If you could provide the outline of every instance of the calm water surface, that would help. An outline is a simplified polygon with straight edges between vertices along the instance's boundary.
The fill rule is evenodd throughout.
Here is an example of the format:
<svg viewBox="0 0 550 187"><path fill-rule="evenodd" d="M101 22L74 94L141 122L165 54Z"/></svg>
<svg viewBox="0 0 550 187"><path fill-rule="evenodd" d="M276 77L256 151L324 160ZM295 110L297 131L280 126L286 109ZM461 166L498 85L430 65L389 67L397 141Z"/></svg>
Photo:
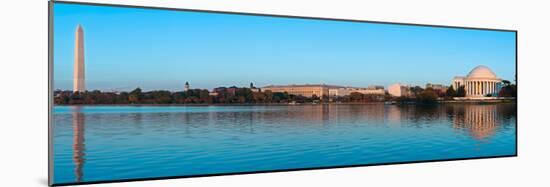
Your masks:
<svg viewBox="0 0 550 187"><path fill-rule="evenodd" d="M176 176L284 169L384 163L427 160L512 155L516 154L516 104L449 104L433 106L401 106L377 104L361 105L307 105L285 106L76 106L54 106L53 140L54 182L60 183Z"/></svg>

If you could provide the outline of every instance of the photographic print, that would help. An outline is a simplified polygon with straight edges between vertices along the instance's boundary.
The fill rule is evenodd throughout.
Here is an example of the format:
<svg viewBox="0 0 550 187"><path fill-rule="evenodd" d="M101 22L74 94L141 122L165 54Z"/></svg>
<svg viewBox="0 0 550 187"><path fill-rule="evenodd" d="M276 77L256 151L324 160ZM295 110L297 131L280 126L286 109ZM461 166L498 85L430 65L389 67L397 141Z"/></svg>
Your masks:
<svg viewBox="0 0 550 187"><path fill-rule="evenodd" d="M51 60L50 181L53 185L81 184L106 182L327 168L513 156L517 155L517 128L516 31L313 18L205 11L55 2L51 8Z"/></svg>

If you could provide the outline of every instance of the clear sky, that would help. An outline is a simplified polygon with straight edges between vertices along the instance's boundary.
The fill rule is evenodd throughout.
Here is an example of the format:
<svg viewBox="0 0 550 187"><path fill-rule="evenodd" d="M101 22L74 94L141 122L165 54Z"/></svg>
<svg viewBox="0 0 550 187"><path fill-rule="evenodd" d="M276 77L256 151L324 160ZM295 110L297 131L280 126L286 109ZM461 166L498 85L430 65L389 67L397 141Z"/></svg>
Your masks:
<svg viewBox="0 0 550 187"><path fill-rule="evenodd" d="M428 83L450 84L454 76L464 76L477 65L487 65L501 78L513 81L515 72L515 33L511 32L366 23L225 14L82 5L56 3L54 13L54 85L56 89L72 89L75 29L80 23L84 30L86 85L88 90L129 90L139 87L145 90L165 89L175 91L181 90L187 80L193 88L211 88L221 86L248 86L251 81L259 87L273 84L317 84L321 83L346 86L388 85L396 82L423 86Z"/></svg>

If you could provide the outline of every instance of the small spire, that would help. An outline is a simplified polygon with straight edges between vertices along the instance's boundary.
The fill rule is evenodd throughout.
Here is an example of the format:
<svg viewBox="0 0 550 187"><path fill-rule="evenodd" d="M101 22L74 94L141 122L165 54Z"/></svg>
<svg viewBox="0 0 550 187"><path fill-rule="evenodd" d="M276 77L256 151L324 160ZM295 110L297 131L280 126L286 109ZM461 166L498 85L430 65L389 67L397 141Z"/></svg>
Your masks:
<svg viewBox="0 0 550 187"><path fill-rule="evenodd" d="M188 91L190 87L188 82L186 81L184 88L184 91Z"/></svg>

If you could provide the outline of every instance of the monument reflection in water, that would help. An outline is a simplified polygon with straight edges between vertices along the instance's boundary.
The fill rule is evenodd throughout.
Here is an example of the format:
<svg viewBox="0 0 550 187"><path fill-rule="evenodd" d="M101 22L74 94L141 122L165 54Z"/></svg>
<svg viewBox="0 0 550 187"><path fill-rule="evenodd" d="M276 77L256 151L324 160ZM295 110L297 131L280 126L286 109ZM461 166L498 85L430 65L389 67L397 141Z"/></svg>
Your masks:
<svg viewBox="0 0 550 187"><path fill-rule="evenodd" d="M72 112L73 139L73 143L72 147L73 151L73 161L75 166L74 168L75 182L81 182L83 174L83 166L85 162L84 156L85 154L85 143L84 145L85 137L85 114L80 111L82 107L75 106Z"/></svg>
<svg viewBox="0 0 550 187"><path fill-rule="evenodd" d="M150 106L142 107L120 106L56 106L54 110L54 151L55 183L62 183L128 179L163 176L184 176L238 172L368 164L516 155L516 104L446 104L431 106L401 106L377 104L353 105L326 105L270 106L206 106L202 107L184 106Z"/></svg>

